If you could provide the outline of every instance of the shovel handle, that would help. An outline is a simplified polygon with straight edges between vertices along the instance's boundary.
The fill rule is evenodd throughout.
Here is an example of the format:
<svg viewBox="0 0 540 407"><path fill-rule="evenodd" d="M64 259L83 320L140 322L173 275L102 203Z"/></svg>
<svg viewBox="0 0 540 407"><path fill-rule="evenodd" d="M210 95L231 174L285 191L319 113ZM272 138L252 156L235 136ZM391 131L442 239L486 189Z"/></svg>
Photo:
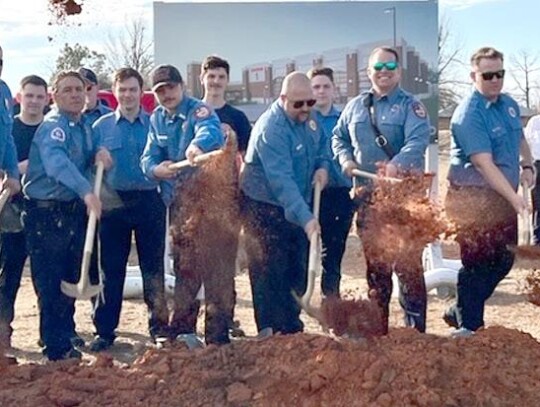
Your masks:
<svg viewBox="0 0 540 407"><path fill-rule="evenodd" d="M523 233L523 244L530 245L531 241L531 231L530 214L528 209L525 209L523 213L523 228L524 226ZM528 184L525 182L522 186L522 194L524 199L528 204L530 197L530 189Z"/></svg>
<svg viewBox="0 0 540 407"><path fill-rule="evenodd" d="M380 180L398 183L398 182L402 182L402 180L397 178L380 176L376 174L369 172L357 169L352 169L351 174L358 177L361 177L374 180Z"/></svg>
<svg viewBox="0 0 540 407"><path fill-rule="evenodd" d="M97 220L96 212L91 211L89 216L86 233L81 270L80 284L87 284L88 278L90 259L92 254ZM104 169L103 162L98 161L93 192L99 199Z"/></svg>
<svg viewBox="0 0 540 407"><path fill-rule="evenodd" d="M184 160L171 164L167 167L171 170L180 170L188 167L192 167L196 165L201 164L205 162L214 157L220 156L223 152L222 150L217 150L198 155L194 159L194 165L188 159Z"/></svg>

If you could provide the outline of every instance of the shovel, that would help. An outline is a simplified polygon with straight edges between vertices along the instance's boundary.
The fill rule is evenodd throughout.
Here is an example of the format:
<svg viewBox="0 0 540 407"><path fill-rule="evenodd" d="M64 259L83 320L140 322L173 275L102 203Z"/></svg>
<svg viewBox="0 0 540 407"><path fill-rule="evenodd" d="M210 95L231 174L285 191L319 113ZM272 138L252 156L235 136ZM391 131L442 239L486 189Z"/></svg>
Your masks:
<svg viewBox="0 0 540 407"><path fill-rule="evenodd" d="M102 290L103 286L101 282L97 285L92 285L89 276L89 271L93 248L94 240L96 229L97 217L94 211L91 211L88 221L85 240L80 277L79 281L75 284L64 281L61 281L61 290L66 296L79 299L89 299L99 294ZM94 194L99 198L103 175L104 167L102 162L98 161L94 187Z"/></svg>
<svg viewBox="0 0 540 407"><path fill-rule="evenodd" d="M528 209L525 209L523 213L523 229L521 235L521 245L531 245L531 229L530 214ZM527 183L522 184L522 190L523 198L529 203L529 187Z"/></svg>
<svg viewBox="0 0 540 407"><path fill-rule="evenodd" d="M402 180L397 178L380 176L376 174L369 172L357 169L353 169L351 172L353 176L361 177L374 180L379 180L392 182L397 183L402 182Z"/></svg>
<svg viewBox="0 0 540 407"><path fill-rule="evenodd" d="M7 201L9 200L11 193L10 189L6 187L0 192L0 213L1 213Z"/></svg>
<svg viewBox="0 0 540 407"><path fill-rule="evenodd" d="M317 231L310 236L310 243L308 267L307 284L306 291L300 300L301 304L305 309L309 307L309 303L313 294L317 272L321 265L320 235ZM319 220L320 205L321 191L322 189L320 181L316 181L314 191L314 198L313 213L316 220Z"/></svg>
<svg viewBox="0 0 540 407"><path fill-rule="evenodd" d="M224 153L222 150L216 150L207 153L201 154L195 157L193 165L188 159L184 160L174 163L170 164L168 168L171 170L181 170L185 168L192 167L203 163Z"/></svg>

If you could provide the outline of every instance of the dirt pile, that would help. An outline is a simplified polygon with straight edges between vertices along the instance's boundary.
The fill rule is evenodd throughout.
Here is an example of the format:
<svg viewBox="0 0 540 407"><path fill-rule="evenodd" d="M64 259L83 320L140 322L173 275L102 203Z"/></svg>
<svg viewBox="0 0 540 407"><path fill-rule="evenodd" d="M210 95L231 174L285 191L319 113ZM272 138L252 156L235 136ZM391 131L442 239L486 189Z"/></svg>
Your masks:
<svg viewBox="0 0 540 407"><path fill-rule="evenodd" d="M410 329L393 330L388 336L365 341L337 340L324 336L303 334L273 337L261 342L245 340L221 347L212 346L196 351L178 349L150 350L132 366L114 366L109 358L101 357L92 367L63 362L45 365L4 366L0 368L0 405L35 406L282 406L290 405L315 406L502 406L535 405L540 397L540 344L527 334L499 327L494 327L478 332L473 338L456 340L418 333Z"/></svg>
<svg viewBox="0 0 540 407"><path fill-rule="evenodd" d="M382 311L376 299L376 293L373 289L370 298L366 299L327 297L322 300L321 308L315 317L326 330L330 329L335 335L340 336L346 335L353 338L371 338L381 336L385 333L385 328Z"/></svg>
<svg viewBox="0 0 540 407"><path fill-rule="evenodd" d="M540 306L540 270L533 269L529 272L525 279L525 290L527 297L528 301L535 305Z"/></svg>

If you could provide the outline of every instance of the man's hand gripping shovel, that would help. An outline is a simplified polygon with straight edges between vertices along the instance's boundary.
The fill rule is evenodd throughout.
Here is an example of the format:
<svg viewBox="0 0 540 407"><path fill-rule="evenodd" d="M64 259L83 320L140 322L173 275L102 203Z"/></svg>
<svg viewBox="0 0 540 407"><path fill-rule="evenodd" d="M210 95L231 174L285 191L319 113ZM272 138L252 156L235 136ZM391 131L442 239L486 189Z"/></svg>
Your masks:
<svg viewBox="0 0 540 407"><path fill-rule="evenodd" d="M77 284L61 281L61 291L67 296L79 299L89 299L101 293L103 288L101 277L98 285L91 285L89 272L94 243L94 239L96 230L97 217L94 211L91 211L88 221L85 240L83 256L82 260L80 278ZM98 161L94 187L94 193L99 199L104 169L103 163Z"/></svg>

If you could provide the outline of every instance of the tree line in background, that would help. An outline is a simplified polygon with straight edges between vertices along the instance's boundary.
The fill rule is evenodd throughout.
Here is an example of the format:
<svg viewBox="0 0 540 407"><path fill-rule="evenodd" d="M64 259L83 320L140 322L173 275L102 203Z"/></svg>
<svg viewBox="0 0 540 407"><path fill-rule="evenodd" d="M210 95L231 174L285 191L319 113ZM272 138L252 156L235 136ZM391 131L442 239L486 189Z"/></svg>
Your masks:
<svg viewBox="0 0 540 407"><path fill-rule="evenodd" d="M59 71L73 69L77 69L82 66L92 69L97 74L100 89L109 89L112 84L111 74L116 70L123 67L131 67L140 72L143 78L147 78L153 66L153 55L152 48L153 42L148 38L146 26L141 19L136 19L129 22L122 33L116 37L110 34L105 45L106 50L103 54L78 43L72 45L65 43L56 60L51 77L55 76Z"/></svg>
<svg viewBox="0 0 540 407"><path fill-rule="evenodd" d="M146 26L140 18L129 21L123 33L116 37L110 35L106 44L106 50L103 54L77 43L73 45L66 43L57 58L53 74L65 69L76 69L81 66L92 68L98 77L100 86L104 90L111 87L111 73L119 68L128 66L138 70L146 79L153 66L152 40L148 38ZM471 82L467 75L469 65L468 56L463 56L464 41L459 39L457 35L458 31L452 28L450 19L443 16L439 25L437 70L432 73L432 83L438 84L440 110L452 110L470 87ZM509 93L518 100L521 105L529 109L540 111L540 62L538 53L533 53L527 50L521 50L514 52L507 50L502 50L507 56L506 67L508 76L506 80L506 88Z"/></svg>

